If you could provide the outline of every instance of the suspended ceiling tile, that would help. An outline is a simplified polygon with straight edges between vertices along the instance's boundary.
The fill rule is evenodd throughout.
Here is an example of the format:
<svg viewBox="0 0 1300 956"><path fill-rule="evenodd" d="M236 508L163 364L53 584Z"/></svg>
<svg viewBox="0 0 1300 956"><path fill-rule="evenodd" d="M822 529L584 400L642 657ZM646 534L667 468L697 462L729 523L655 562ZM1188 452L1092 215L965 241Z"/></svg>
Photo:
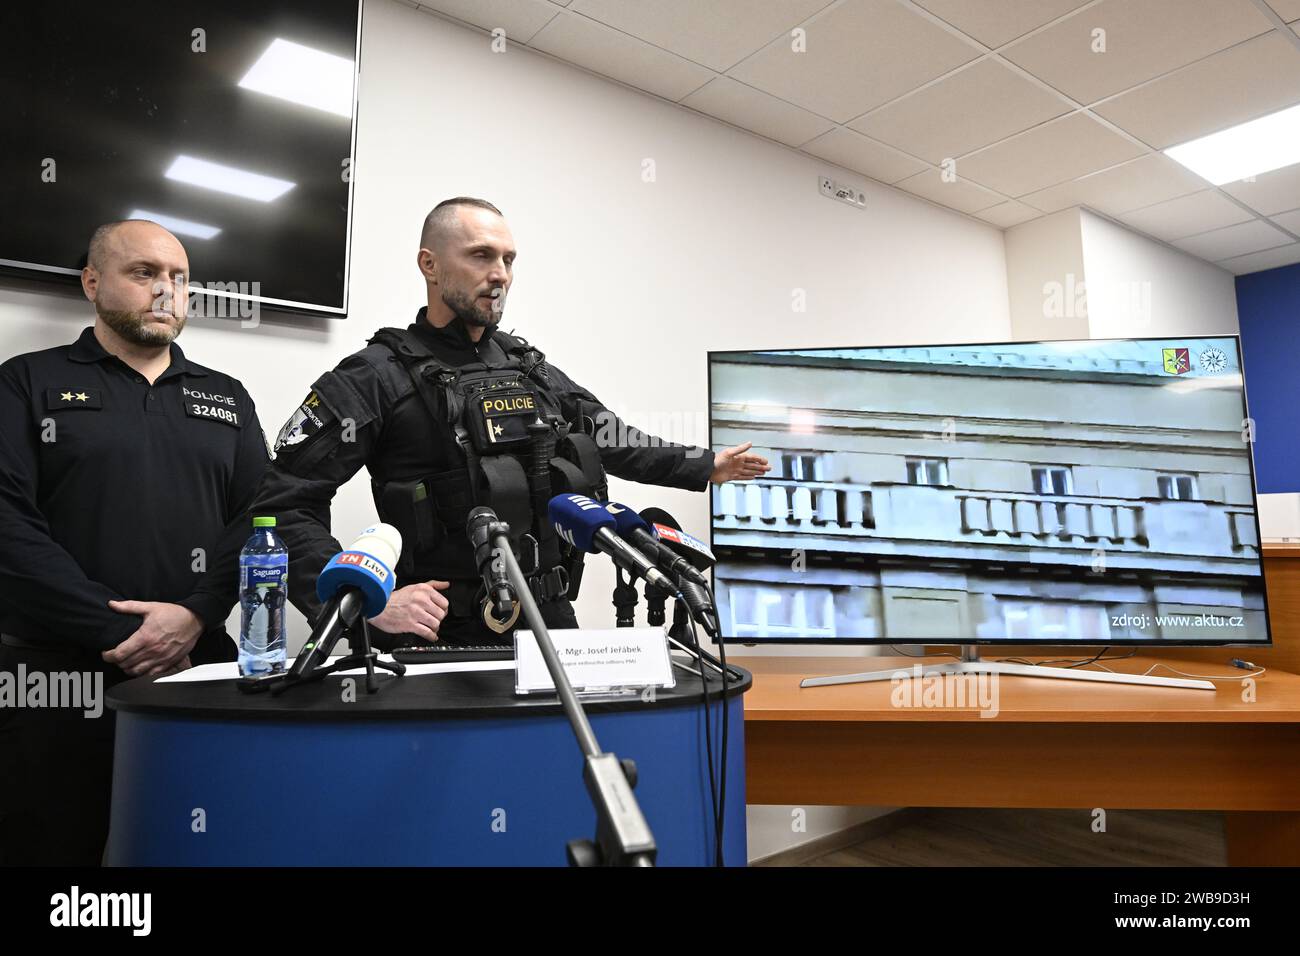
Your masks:
<svg viewBox="0 0 1300 956"><path fill-rule="evenodd" d="M849 129L837 128L807 143L802 147L804 151L885 183L894 183L926 168L923 162L877 143Z"/></svg>
<svg viewBox="0 0 1300 956"><path fill-rule="evenodd" d="M1254 217L1214 189L1207 189L1129 212L1119 217L1124 222L1143 232L1168 242L1253 219Z"/></svg>
<svg viewBox="0 0 1300 956"><path fill-rule="evenodd" d="M1085 114L1076 113L1044 124L959 160L956 168L957 174L1011 197L1019 197L1137 157L1144 150Z"/></svg>
<svg viewBox="0 0 1300 956"><path fill-rule="evenodd" d="M729 71L734 78L838 122L846 122L977 57L979 50L916 12L892 0L846 0L806 22L806 50L797 53L790 37L785 35Z"/></svg>
<svg viewBox="0 0 1300 956"><path fill-rule="evenodd" d="M1090 0L916 0L917 4L987 46L996 48L1081 6Z"/></svg>
<svg viewBox="0 0 1300 956"><path fill-rule="evenodd" d="M1209 184L1184 167L1159 154L1148 154L1130 162L1024 196L1023 201L1048 213L1078 205L1085 205L1109 215L1117 216L1121 213L1205 188Z"/></svg>
<svg viewBox="0 0 1300 956"><path fill-rule="evenodd" d="M1147 81L1271 29L1274 23L1249 0L1103 0L1003 50L1004 56L1085 105Z"/></svg>
<svg viewBox="0 0 1300 956"><path fill-rule="evenodd" d="M1275 224L1290 232L1300 236L1300 209L1299 209L1275 215L1271 217L1271 221Z"/></svg>
<svg viewBox="0 0 1300 956"><path fill-rule="evenodd" d="M548 0L418 0L416 5L445 14L488 31L498 28L504 29L507 39L527 44L546 23L558 14L558 8Z"/></svg>
<svg viewBox="0 0 1300 956"><path fill-rule="evenodd" d="M706 68L586 18L567 14L554 17L533 39L531 46L567 61L673 101L683 98L706 83L714 74Z"/></svg>
<svg viewBox="0 0 1300 956"><path fill-rule="evenodd" d="M959 178L950 182L944 180L940 170L931 169L895 183L897 187L940 204L961 212L972 213L997 205L1005 201L1003 197L978 185Z"/></svg>
<svg viewBox="0 0 1300 956"><path fill-rule="evenodd" d="M725 71L778 37L789 32L810 16L829 5L831 0L656 0L572 0L571 10L720 72Z"/></svg>
<svg viewBox="0 0 1300 956"><path fill-rule="evenodd" d="M1265 0L1274 9L1284 22L1289 23L1296 20L1300 20L1300 0Z"/></svg>
<svg viewBox="0 0 1300 956"><path fill-rule="evenodd" d="M1300 262L1300 242L1273 249L1221 261L1219 265L1238 275L1246 274L1290 265Z"/></svg>
<svg viewBox="0 0 1300 956"><path fill-rule="evenodd" d="M1220 188L1258 212L1269 215L1300 207L1300 163L1259 174L1251 181L1239 181L1223 184Z"/></svg>
<svg viewBox="0 0 1300 956"><path fill-rule="evenodd" d="M1292 239L1279 229L1261 220L1253 220L1176 241L1172 244L1204 259L1216 261L1260 251L1289 243Z"/></svg>
<svg viewBox="0 0 1300 956"><path fill-rule="evenodd" d="M1300 49L1275 31L1210 57L1190 67L1119 96L1096 107L1094 111L1153 147L1161 150L1300 103Z"/></svg>
<svg viewBox="0 0 1300 956"><path fill-rule="evenodd" d="M682 101L683 105L791 146L798 146L832 129L834 125L830 121L724 76L720 76Z"/></svg>
<svg viewBox="0 0 1300 956"><path fill-rule="evenodd" d="M1038 210L1014 200L1008 200L990 208L978 211L975 216L1004 229L1039 217L1043 214Z"/></svg>
<svg viewBox="0 0 1300 956"><path fill-rule="evenodd" d="M1045 90L991 57L977 62L921 90L889 104L850 124L853 128L937 164L950 157L958 157L1066 113L1070 107L1058 96Z"/></svg>

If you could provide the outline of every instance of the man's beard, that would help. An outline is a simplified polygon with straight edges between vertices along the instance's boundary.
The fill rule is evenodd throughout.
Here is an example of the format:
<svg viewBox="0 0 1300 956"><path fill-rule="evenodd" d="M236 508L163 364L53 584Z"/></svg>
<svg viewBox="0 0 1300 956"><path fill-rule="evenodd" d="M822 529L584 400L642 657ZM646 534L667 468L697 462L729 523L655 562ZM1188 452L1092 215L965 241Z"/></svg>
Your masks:
<svg viewBox="0 0 1300 956"><path fill-rule="evenodd" d="M477 305L478 298L472 299L463 292L444 291L442 298L444 303L452 310L453 314L467 326L486 328L495 325L499 322L504 309L504 290L501 290L500 295L492 300L492 305L486 315Z"/></svg>
<svg viewBox="0 0 1300 956"><path fill-rule="evenodd" d="M161 326L148 323L152 315L142 316L135 312L97 309L98 315L110 329L127 342L138 346L153 347L169 345L181 333L186 321L184 316L178 317L175 326Z"/></svg>

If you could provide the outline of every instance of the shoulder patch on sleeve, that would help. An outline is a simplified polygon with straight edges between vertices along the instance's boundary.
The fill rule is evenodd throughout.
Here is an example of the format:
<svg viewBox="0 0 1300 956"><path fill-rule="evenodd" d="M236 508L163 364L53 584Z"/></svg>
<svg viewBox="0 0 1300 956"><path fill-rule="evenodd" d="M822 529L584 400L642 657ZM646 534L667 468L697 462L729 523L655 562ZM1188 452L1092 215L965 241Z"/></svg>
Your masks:
<svg viewBox="0 0 1300 956"><path fill-rule="evenodd" d="M273 450L278 455L281 451L300 445L321 431L334 420L333 412L321 401L317 392L313 390L293 413L280 430Z"/></svg>

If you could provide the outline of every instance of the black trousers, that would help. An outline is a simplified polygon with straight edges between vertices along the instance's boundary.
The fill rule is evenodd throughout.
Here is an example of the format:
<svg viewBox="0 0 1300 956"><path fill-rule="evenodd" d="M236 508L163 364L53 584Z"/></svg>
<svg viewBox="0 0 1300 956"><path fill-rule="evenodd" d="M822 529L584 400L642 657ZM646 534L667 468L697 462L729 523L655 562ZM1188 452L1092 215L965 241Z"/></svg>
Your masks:
<svg viewBox="0 0 1300 956"><path fill-rule="evenodd" d="M109 832L115 716L101 697L99 717L86 717L84 708L0 706L0 866L100 866ZM97 652L72 649L50 649L0 644L0 676L16 684L20 666L29 680L31 674L103 674L103 691L128 678L122 670L104 663ZM193 664L235 660L236 647L223 630L203 635L189 656Z"/></svg>
<svg viewBox="0 0 1300 956"><path fill-rule="evenodd" d="M112 775L114 716L100 697L100 716L87 718L85 709L64 706L0 707L0 866L100 866L109 828ZM0 646L0 671L20 695L26 690L17 684L19 675L81 673L87 681L95 671L103 675L103 690L125 677L115 668L107 668L95 653Z"/></svg>

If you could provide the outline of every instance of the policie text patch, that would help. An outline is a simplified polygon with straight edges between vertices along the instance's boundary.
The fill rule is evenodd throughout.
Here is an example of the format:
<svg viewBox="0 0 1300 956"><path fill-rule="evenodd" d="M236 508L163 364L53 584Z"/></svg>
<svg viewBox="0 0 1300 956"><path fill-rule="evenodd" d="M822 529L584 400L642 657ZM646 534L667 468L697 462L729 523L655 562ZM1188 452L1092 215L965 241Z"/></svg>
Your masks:
<svg viewBox="0 0 1300 956"><path fill-rule="evenodd" d="M535 397L528 389L507 386L486 389L473 396L467 423L476 448L480 454L493 454L527 442L529 438L527 426L539 416Z"/></svg>
<svg viewBox="0 0 1300 956"><path fill-rule="evenodd" d="M198 390L182 386L185 411L187 416L219 422L239 428L240 421L236 397Z"/></svg>

